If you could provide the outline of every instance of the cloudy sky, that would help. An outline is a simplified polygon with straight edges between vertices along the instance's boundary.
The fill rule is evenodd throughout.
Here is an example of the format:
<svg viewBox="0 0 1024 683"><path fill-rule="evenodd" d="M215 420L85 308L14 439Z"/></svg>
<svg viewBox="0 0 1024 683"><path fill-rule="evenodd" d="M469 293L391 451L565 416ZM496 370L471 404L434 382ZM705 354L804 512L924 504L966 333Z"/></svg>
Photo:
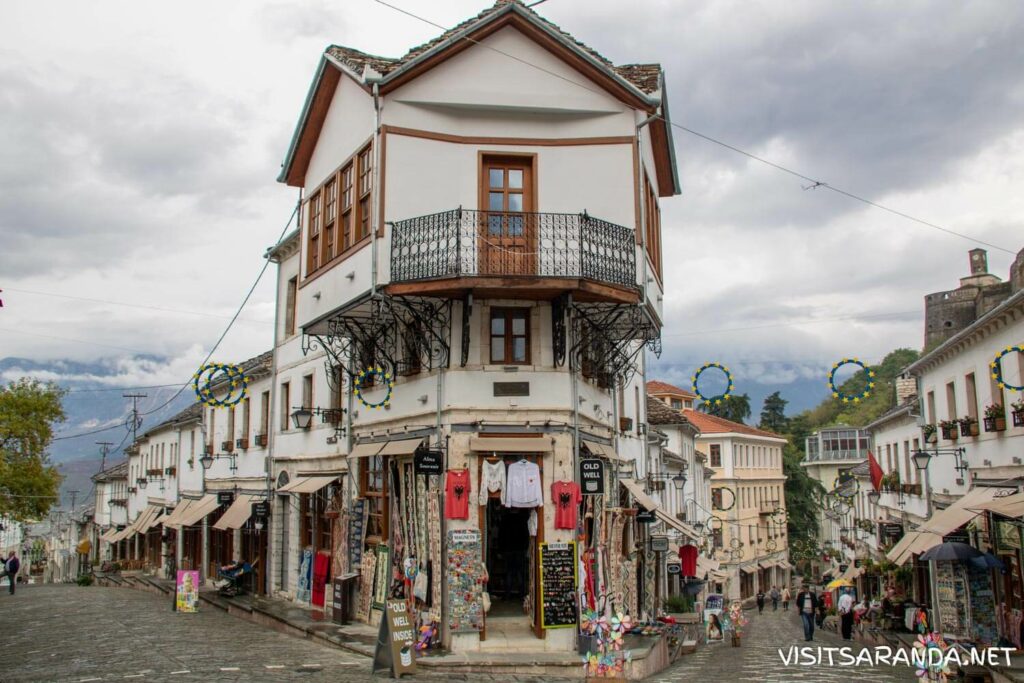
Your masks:
<svg viewBox="0 0 1024 683"><path fill-rule="evenodd" d="M434 36L439 30L370 0L287 2L54 2L6 4L0 36L0 357L111 359L121 369L112 382L150 384L184 381L215 341L263 265L262 253L284 229L297 194L274 181L320 53L331 42L393 57ZM1024 4L1005 2L803 2L548 0L536 9L617 63L660 61L665 67L675 122L837 187L1014 252L1024 244ZM665 349L656 374L682 382L704 361L721 360L735 372L738 385L780 386L818 378L833 360L849 355L877 361L894 346L921 346L923 294L950 288L967 269L967 251L977 243L917 224L808 183L678 129L674 134L684 195L663 202L668 277ZM273 315L271 277L266 277L216 357L236 361L270 348ZM479 11L487 2L395 0L397 4L447 27ZM989 247L990 270L1004 278L1013 254ZM133 361L137 354L167 356L166 364Z"/></svg>

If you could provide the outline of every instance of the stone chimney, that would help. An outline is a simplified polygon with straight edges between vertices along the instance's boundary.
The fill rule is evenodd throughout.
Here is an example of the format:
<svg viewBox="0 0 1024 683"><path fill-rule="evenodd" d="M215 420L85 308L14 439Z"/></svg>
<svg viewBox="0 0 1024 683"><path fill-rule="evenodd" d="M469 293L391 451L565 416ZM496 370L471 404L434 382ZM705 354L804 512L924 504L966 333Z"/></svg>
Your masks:
<svg viewBox="0 0 1024 683"><path fill-rule="evenodd" d="M909 375L904 374L899 376L895 380L895 384L897 405L902 405L909 400L916 399L917 395L917 386L916 379Z"/></svg>

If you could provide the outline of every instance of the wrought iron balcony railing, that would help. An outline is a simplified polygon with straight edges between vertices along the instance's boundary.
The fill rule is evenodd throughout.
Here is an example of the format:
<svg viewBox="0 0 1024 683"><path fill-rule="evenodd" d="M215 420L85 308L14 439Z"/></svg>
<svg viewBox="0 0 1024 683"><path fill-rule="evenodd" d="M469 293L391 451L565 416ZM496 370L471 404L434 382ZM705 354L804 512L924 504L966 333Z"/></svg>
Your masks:
<svg viewBox="0 0 1024 683"><path fill-rule="evenodd" d="M488 276L554 278L579 278L636 288L635 239L633 230L585 214L543 213L506 213L457 209L395 222L393 226L391 260L391 280L395 283L448 278Z"/></svg>

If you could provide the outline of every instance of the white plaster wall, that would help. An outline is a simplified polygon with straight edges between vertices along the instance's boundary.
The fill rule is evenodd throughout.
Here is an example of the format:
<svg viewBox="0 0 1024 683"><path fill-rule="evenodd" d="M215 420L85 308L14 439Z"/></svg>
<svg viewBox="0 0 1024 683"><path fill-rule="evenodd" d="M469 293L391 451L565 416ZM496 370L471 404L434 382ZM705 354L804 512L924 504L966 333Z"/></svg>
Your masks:
<svg viewBox="0 0 1024 683"><path fill-rule="evenodd" d="M308 167L304 185L307 190L313 190L338 168L341 162L357 151L374 132L375 118L372 96L350 78L342 74L337 86Z"/></svg>
<svg viewBox="0 0 1024 683"><path fill-rule="evenodd" d="M954 382L957 419L967 415L968 399L965 376L973 372L976 378L977 410L980 434L976 437L961 437L955 442L943 439L940 430L937 443L940 448L963 447L967 449L965 457L970 466L969 476L992 480L1001 480L1024 474L1024 467L1013 462L1013 458L1024 458L1024 427L1012 427L1009 404L1022 396L1019 392L1005 391L1007 428L1005 432L984 432L983 417L985 406L994 402L989 380L990 364L1000 352L1008 346L1019 344L1024 336L1024 320L1019 320L1013 324L1000 328L955 356L921 375L919 382L922 398L933 390L937 415L924 415L926 422L934 423L950 417L946 394L946 383ZM953 469L953 456L945 455L934 459L928 466L932 489L938 493L963 494L969 486L969 480L962 487L954 481L961 475ZM1022 385L1021 366L1011 353L1003 361L1003 377L1009 384Z"/></svg>
<svg viewBox="0 0 1024 683"><path fill-rule="evenodd" d="M589 137L634 134L633 111L561 60L514 29L505 28L449 59L442 66L420 76L387 96L383 116L385 124L457 134L514 137ZM511 54L544 70L511 59L505 54Z"/></svg>

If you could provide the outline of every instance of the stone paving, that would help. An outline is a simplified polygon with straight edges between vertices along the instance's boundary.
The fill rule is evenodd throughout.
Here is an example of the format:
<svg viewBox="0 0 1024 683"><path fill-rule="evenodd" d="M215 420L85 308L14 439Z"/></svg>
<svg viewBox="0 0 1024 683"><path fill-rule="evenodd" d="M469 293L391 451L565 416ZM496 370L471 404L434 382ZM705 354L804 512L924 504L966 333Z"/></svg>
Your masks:
<svg viewBox="0 0 1024 683"><path fill-rule="evenodd" d="M686 656L674 666L648 679L652 683L666 683L700 680L704 677L722 681L739 681L829 683L835 681L857 681L863 683L899 683L921 680L915 676L915 669L900 665L875 667L861 666L852 667L828 666L827 654L822 654L822 664L806 666L786 665L779 653L779 648L786 656L792 646L836 647L849 646L854 657L866 646L857 642L846 642L830 631L815 629L814 642L808 643L804 641L801 621L794 609L773 611L769 606L762 615L755 610L744 611L749 620L739 648L733 648L727 638L725 642L700 647L696 653ZM838 662L838 654L833 659Z"/></svg>
<svg viewBox="0 0 1024 683"><path fill-rule="evenodd" d="M174 614L168 598L125 588L80 587L72 585L27 586L12 597L4 593L0 598L0 683L27 681L85 682L140 680L183 682L196 681L371 681L369 658L244 621L202 603L198 615ZM833 633L816 630L814 644L804 643L797 613L767 610L762 616L751 610L741 648L732 648L728 642L700 647L696 653L684 657L677 665L647 680L651 683L702 680L828 683L855 680L865 683L893 683L918 680L909 667L785 666L777 650L798 646L841 647L844 643ZM557 683L554 677L466 674L427 674L421 669L416 678L476 681L505 681ZM856 654L864 647L857 643L848 643Z"/></svg>

